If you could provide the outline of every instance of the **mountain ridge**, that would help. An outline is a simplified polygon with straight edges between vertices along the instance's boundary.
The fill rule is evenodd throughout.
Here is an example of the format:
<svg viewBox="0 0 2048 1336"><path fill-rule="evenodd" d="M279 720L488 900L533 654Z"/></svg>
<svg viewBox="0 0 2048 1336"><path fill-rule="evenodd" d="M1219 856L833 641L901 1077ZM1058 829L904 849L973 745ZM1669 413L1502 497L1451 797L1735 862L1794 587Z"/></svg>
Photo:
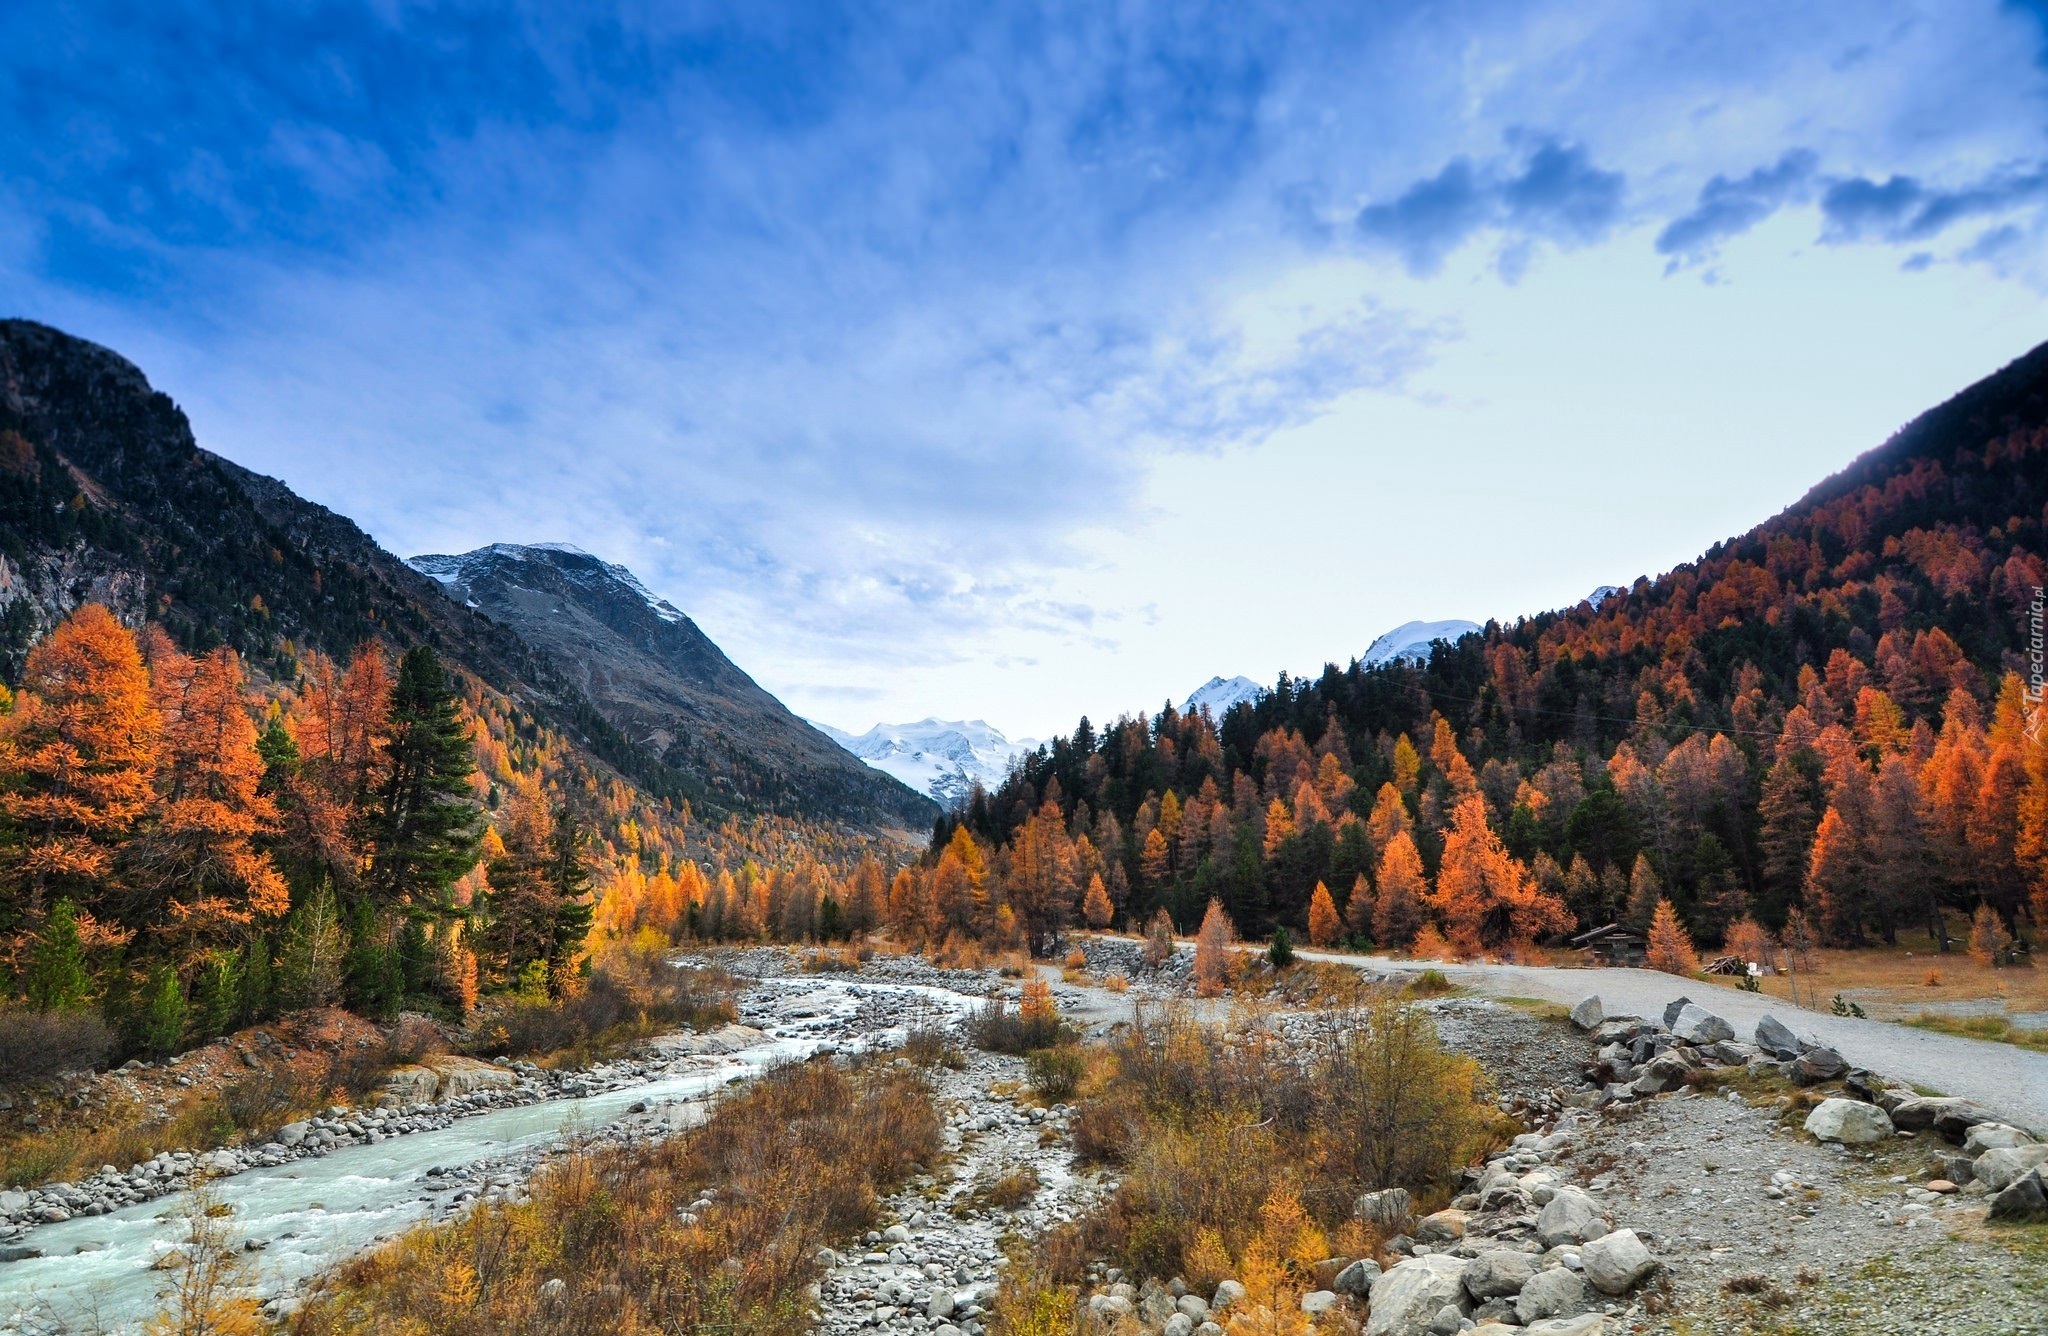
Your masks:
<svg viewBox="0 0 2048 1336"><path fill-rule="evenodd" d="M520 703L600 763L653 797L733 809L780 802L790 811L889 828L913 823L897 803L878 803L859 786L812 795L788 784L762 795L671 763L626 735L563 665L508 626L445 596L440 585L384 549L351 519L298 496L283 483L200 447L184 414L129 360L110 349L30 320L0 320L0 679L17 679L29 646L83 601L104 602L130 625L157 620L187 649L232 645L258 673L294 674L298 649L315 648L343 658L367 638L403 648L431 644L455 668Z"/></svg>

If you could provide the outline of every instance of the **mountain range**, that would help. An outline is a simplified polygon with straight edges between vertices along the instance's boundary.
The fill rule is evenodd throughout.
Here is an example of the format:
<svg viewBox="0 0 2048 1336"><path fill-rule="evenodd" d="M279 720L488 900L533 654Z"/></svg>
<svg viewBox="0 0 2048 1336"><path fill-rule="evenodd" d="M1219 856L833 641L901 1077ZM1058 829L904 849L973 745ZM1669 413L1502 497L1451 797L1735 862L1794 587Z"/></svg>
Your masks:
<svg viewBox="0 0 2048 1336"><path fill-rule="evenodd" d="M132 626L154 619L188 649L234 646L258 675L291 676L303 648L345 657L364 640L433 645L456 670L564 735L593 766L615 773L655 799L686 799L711 811L768 811L878 830L922 828L938 811L928 798L857 762L759 688L678 610L650 594L631 574L567 547L498 545L459 557L422 558L426 574L386 551L353 522L197 444L186 416L130 362L105 348L30 321L0 320L0 679L17 680L28 647L82 602L101 601Z"/></svg>
<svg viewBox="0 0 2048 1336"><path fill-rule="evenodd" d="M928 718L909 724L879 724L858 736L820 723L816 727L851 754L950 809L965 803L976 784L991 792L999 786L1018 758L1036 751L1040 743L1032 738L1012 740L983 720L950 721Z"/></svg>

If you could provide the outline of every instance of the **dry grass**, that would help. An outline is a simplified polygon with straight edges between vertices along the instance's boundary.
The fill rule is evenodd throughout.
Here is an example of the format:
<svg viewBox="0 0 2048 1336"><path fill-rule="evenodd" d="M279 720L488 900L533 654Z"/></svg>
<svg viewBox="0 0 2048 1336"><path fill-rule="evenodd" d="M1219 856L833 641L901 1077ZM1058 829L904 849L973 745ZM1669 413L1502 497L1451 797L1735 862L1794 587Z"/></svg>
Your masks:
<svg viewBox="0 0 2048 1336"><path fill-rule="evenodd" d="M583 1066L621 1052L636 1043L682 1026L705 1030L734 1020L733 981L720 971L677 968L666 959L666 951L627 949L610 952L577 993L557 1000L506 999L479 1014L466 1047L476 1055L526 1057L548 1066Z"/></svg>
<svg viewBox="0 0 2048 1336"><path fill-rule="evenodd" d="M507 1331L615 1336L742 1332L763 1336L798 1336L810 1327L806 1289L818 1277L817 1250L874 1223L879 1196L937 1153L941 1128L923 1075L893 1064L848 1072L816 1062L780 1070L720 1104L703 1126L673 1140L652 1144L579 1149L561 1156L535 1179L527 1202L480 1206L459 1221L421 1229L347 1266L291 1322L298 1336L398 1332L414 1336L474 1336Z"/></svg>
<svg viewBox="0 0 2048 1336"><path fill-rule="evenodd" d="M1908 1019L1903 1023L1919 1028L1958 1036L2006 1043L2040 1052L2048 1052L2048 1029L2016 1029L2006 1017L1995 1015L1968 1017L1955 1017L1932 1012L1922 1012L1919 1016Z"/></svg>
<svg viewBox="0 0 2048 1336"><path fill-rule="evenodd" d="M1178 1010L1147 1011L1108 1049L1095 1051L1075 1127L1076 1149L1089 1158L1122 1165L1122 1183L1102 1214L1087 1224L1087 1252L1110 1257L1133 1275L1197 1277L1226 1268L1259 1275L1262 1265L1305 1280L1303 1268L1329 1255L1329 1236L1344 1227L1357 1194L1383 1186L1406 1186L1423 1204L1447 1199L1464 1164L1502 1134L1476 1066L1441 1050L1428 1018L1395 1003L1382 1002L1345 1013L1331 1034L1281 1045L1258 1027L1225 1037Z"/></svg>
<svg viewBox="0 0 2048 1336"><path fill-rule="evenodd" d="M123 1085L106 1101L63 1113L50 1128L17 1132L0 1140L0 1182L13 1187L62 1179L107 1164L125 1167L170 1149L209 1150L272 1134L281 1125L336 1104L353 1104L376 1088L393 1058L385 1044L366 1047L340 1046L327 1051L302 1052L297 1060L275 1059L256 1069L235 1065L227 1079L198 1081L191 1087L153 1086L168 1099L146 1105Z"/></svg>
<svg viewBox="0 0 2048 1336"><path fill-rule="evenodd" d="M1902 934L1900 946L1853 949L1820 949L1815 977L1772 974L1759 980L1763 992L1790 1001L1795 981L1801 1002L1825 1009L1829 998L1837 992L1865 1007L1873 1018L1903 1020L1931 1007L1954 1008L1954 1015L2048 1012L2048 970L2026 967L1993 968L1974 961L1959 944L1967 939L1967 923L1956 932L1957 949L1941 955L1926 934ZM1705 975L1705 981L1736 988L1736 979Z"/></svg>

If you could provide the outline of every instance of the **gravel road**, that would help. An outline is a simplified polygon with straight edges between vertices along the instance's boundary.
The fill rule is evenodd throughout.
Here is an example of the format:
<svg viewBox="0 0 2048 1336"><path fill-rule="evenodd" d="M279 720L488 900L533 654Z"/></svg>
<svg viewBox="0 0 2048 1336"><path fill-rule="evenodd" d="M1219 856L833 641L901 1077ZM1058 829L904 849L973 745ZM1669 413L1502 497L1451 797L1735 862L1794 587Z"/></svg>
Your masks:
<svg viewBox="0 0 2048 1336"><path fill-rule="evenodd" d="M1739 1037L1747 1039L1757 1020L1769 1011L1803 1037L1811 1035L1839 1051L1850 1063L1902 1081L1977 1101L2012 1123L2048 1135L2048 1055L2010 1045L1951 1036L1882 1021L1841 1017L1793 1006L1784 1000L1647 970L1614 968L1574 969L1505 965L1450 965L1299 950L1301 956L1385 972L1441 968L1453 982L1497 996L1529 997L1571 1005L1589 994L1599 994L1608 1013L1660 1017L1667 1002L1686 994L1736 1025Z"/></svg>

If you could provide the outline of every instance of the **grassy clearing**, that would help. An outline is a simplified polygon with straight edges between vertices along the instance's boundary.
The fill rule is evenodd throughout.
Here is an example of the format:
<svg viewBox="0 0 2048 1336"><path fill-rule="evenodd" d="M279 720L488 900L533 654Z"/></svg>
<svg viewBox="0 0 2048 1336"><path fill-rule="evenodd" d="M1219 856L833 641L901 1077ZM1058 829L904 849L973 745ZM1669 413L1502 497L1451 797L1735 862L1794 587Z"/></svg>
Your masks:
<svg viewBox="0 0 2048 1336"><path fill-rule="evenodd" d="M1330 1031L1281 1043L1257 1024L1226 1031L1199 1025L1185 1009L1142 1010L1133 1025L1110 1044L1091 1050L1074 1132L1082 1157L1119 1166L1121 1185L1100 1213L1048 1237L1013 1269L998 1307L997 1331L1012 1336L1057 1336L1067 1330L1088 1258L1105 1257L1134 1277L1182 1277L1198 1291L1230 1277L1247 1285L1253 1307L1278 1322L1299 1320L1297 1300L1330 1256L1375 1256L1381 1239L1351 1212L1359 1193L1388 1185L1407 1187L1424 1211L1449 1199L1463 1166L1511 1130L1486 1101L1486 1087L1475 1064L1444 1052L1426 1015L1385 998L1336 1015Z"/></svg>
<svg viewBox="0 0 2048 1336"><path fill-rule="evenodd" d="M1815 970L1796 978L1800 1002L1825 1010L1832 995L1838 992L1864 1006L1875 1019L1902 1019L1925 1009L1987 1012L2000 1014L2048 1011L2048 969L2025 967L1993 968L1975 961L1959 945L1968 938L1968 923L1952 920L1950 927L1958 947L1942 954L1925 933L1904 933L1898 946L1818 950ZM1779 973L1760 979L1762 992L1790 1001L1794 981ZM1703 981L1733 988L1740 985L1731 977L1706 976Z"/></svg>
<svg viewBox="0 0 2048 1336"><path fill-rule="evenodd" d="M896 1064L845 1071L823 1062L781 1069L719 1104L703 1126L664 1143L576 1149L559 1157L534 1179L528 1201L513 1205L482 1205L458 1221L421 1229L343 1268L290 1324L297 1336L400 1332L413 1336L472 1336L507 1331L623 1336L744 1331L759 1336L797 1336L809 1328L807 1287L819 1277L818 1250L876 1222L879 1197L938 1154L941 1126L923 1075Z"/></svg>
<svg viewBox="0 0 2048 1336"><path fill-rule="evenodd" d="M2007 1017L1995 1015L1960 1017L1924 1011L1919 1015L1903 1022L1913 1027L1957 1036L2005 1043L2041 1052L2048 1052L2048 1029L2020 1029L2013 1026Z"/></svg>

